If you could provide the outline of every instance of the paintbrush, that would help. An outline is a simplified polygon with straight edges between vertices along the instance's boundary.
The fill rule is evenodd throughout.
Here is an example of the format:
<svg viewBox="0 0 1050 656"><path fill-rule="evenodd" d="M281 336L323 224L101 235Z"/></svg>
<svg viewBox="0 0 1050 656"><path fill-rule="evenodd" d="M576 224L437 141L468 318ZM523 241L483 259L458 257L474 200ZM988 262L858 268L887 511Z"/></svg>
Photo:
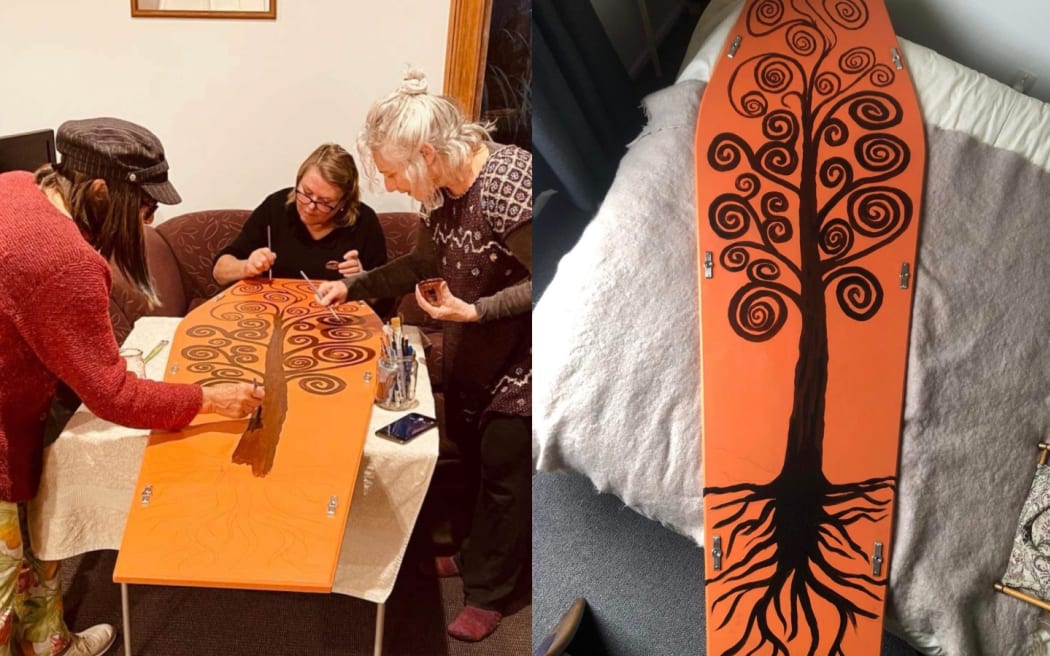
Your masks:
<svg viewBox="0 0 1050 656"><path fill-rule="evenodd" d="M315 297L320 305L322 302L322 298L317 287L312 282L306 274L301 269L300 274L307 283L315 295ZM339 317L330 306L325 306L322 304L332 315L335 320L340 321Z"/></svg>
<svg viewBox="0 0 1050 656"><path fill-rule="evenodd" d="M272 253L271 226L267 224L267 247ZM273 278L272 267L268 269L268 275L271 282Z"/></svg>
<svg viewBox="0 0 1050 656"><path fill-rule="evenodd" d="M170 341L163 339L146 355L143 361L145 364L158 355L161 351Z"/></svg>

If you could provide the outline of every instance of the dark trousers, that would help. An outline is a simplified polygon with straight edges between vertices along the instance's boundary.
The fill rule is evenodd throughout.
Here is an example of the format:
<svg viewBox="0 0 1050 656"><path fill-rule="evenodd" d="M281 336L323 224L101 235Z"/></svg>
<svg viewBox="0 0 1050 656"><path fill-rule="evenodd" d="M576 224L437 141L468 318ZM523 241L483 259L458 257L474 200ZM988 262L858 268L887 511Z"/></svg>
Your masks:
<svg viewBox="0 0 1050 656"><path fill-rule="evenodd" d="M468 477L466 493L476 499L469 532L461 546L458 559L462 575L467 604L490 610L501 610L501 606L513 592L531 556L531 420L523 417L495 415L470 431L465 425L457 427L456 439Z"/></svg>

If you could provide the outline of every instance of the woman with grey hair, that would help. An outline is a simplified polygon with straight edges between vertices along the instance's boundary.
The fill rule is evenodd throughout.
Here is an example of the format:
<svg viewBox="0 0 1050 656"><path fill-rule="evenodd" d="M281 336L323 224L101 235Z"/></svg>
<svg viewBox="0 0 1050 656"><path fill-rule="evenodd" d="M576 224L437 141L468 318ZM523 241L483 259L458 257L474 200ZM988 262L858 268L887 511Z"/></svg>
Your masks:
<svg viewBox="0 0 1050 656"><path fill-rule="evenodd" d="M58 563L39 561L21 538L22 505L36 494L41 474L44 423L58 380L65 382L98 417L127 426L171 430L184 428L198 413L217 413L233 418L248 416L261 402L263 391L243 382L205 387L149 381L129 372L119 354L109 315L110 259L147 298L156 301L145 257L143 224L150 222L158 203L173 204L181 200L168 178L168 165L158 138L141 126L111 117L65 122L57 131L56 148L63 156L60 163L36 172L0 173L0 389L0 654L96 656L108 650L116 637L113 626L101 623L74 635L64 622Z"/></svg>
<svg viewBox="0 0 1050 656"><path fill-rule="evenodd" d="M489 126L467 121L451 99L428 94L425 76L410 70L398 91L372 104L359 140L359 153L365 170L382 176L387 190L407 193L423 205L416 250L373 270L320 286L323 303L412 292L421 308L443 324L443 373L447 435L457 443L475 494L471 527L456 557L436 559L438 575L462 575L466 605L447 629L450 635L466 641L482 640L497 628L513 592L517 591L530 556L531 498L531 269L532 160L529 151L489 141Z"/></svg>

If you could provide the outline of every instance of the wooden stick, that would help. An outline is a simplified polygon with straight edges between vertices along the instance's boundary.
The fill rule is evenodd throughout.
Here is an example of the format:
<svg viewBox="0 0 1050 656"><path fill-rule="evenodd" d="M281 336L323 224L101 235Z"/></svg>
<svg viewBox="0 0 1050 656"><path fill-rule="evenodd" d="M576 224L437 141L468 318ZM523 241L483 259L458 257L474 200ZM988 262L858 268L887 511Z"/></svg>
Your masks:
<svg viewBox="0 0 1050 656"><path fill-rule="evenodd" d="M1000 582L996 582L993 587L999 592L1034 605L1046 611L1050 611L1050 602L1038 598L1005 585Z"/></svg>

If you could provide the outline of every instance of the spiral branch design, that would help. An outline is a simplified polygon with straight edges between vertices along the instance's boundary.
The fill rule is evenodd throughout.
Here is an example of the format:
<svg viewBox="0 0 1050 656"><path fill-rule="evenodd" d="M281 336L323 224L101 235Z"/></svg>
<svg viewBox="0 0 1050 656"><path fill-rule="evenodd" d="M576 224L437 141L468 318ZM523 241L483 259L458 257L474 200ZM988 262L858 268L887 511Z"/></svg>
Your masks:
<svg viewBox="0 0 1050 656"><path fill-rule="evenodd" d="M880 132L863 135L857 139L854 148L854 153L857 163L861 166L871 171L885 174L889 176L896 176L905 170L910 160L910 151L906 143L899 136L889 133Z"/></svg>
<svg viewBox="0 0 1050 656"><path fill-rule="evenodd" d="M707 155L708 165L716 171L725 172L731 171L738 167L745 158L748 160L750 171L742 173L736 184L757 185L757 174L780 186L798 193L798 187L765 167L745 139L734 133L724 132L716 135L708 148Z"/></svg>
<svg viewBox="0 0 1050 656"><path fill-rule="evenodd" d="M800 157L796 149L777 142L767 142L760 147L756 154L763 170L779 175L790 175L796 171L800 163Z"/></svg>
<svg viewBox="0 0 1050 656"><path fill-rule="evenodd" d="M788 110L775 110L767 114L763 119L762 132L766 139L781 142L786 146L796 144L800 133L799 118L792 112Z"/></svg>
<svg viewBox="0 0 1050 656"><path fill-rule="evenodd" d="M782 0L761 0L752 4L748 18L748 30L751 34L758 35L766 34L780 28L785 15L785 8Z"/></svg>
<svg viewBox="0 0 1050 656"><path fill-rule="evenodd" d="M776 54L768 54L757 59L754 66L753 75L756 86L765 94L776 95L783 93L794 84L798 63L782 55Z"/></svg>
<svg viewBox="0 0 1050 656"><path fill-rule="evenodd" d="M733 193L724 193L715 198L709 206L709 223L716 234L723 239L730 240L740 237L747 233L754 222L758 221L758 216L746 197Z"/></svg>
<svg viewBox="0 0 1050 656"><path fill-rule="evenodd" d="M830 257L837 257L849 252L854 243L854 232L846 221L842 219L834 219L825 223L821 229L819 244L821 250Z"/></svg>
<svg viewBox="0 0 1050 656"><path fill-rule="evenodd" d="M869 15L866 3L861 0L824 0L823 7L828 16L835 24L844 29L851 30L861 29L868 23Z"/></svg>
<svg viewBox="0 0 1050 656"><path fill-rule="evenodd" d="M747 274L749 279L754 282L772 282L778 280L781 273L779 264L773 260L767 259L759 259L751 262L748 267Z"/></svg>
<svg viewBox="0 0 1050 656"><path fill-rule="evenodd" d="M863 129L869 131L887 130L899 124L903 119L903 110L899 102L892 96L885 92L868 90L857 93L845 99L848 108L847 112L854 122Z"/></svg>
<svg viewBox="0 0 1050 656"><path fill-rule="evenodd" d="M237 324L235 329L227 331L217 326L207 325L194 326L191 330L210 330L221 333L234 340L260 343L264 342L269 333L270 321L257 315L264 314L275 315L279 311L278 307L271 304L252 301L240 301L231 303L223 303L212 308L209 313L215 320ZM203 333L189 332L190 336L204 336Z"/></svg>
<svg viewBox="0 0 1050 656"><path fill-rule="evenodd" d="M786 43L793 53L801 57L808 57L826 46L826 41L823 34L813 25L808 23L797 23L788 26L787 30Z"/></svg>
<svg viewBox="0 0 1050 656"><path fill-rule="evenodd" d="M825 97L834 96L838 94L842 87L842 79L838 73L833 71L824 71L817 74L814 80L813 88L816 93Z"/></svg>
<svg viewBox="0 0 1050 656"><path fill-rule="evenodd" d="M883 289L874 274L862 267L842 267L831 274L825 282L825 287L835 282L835 298L844 314L850 318L859 321L865 321L876 315L883 302Z"/></svg>
<svg viewBox="0 0 1050 656"><path fill-rule="evenodd" d="M346 383L338 377L314 371L310 371L303 373L290 374L286 378L289 383L295 380L300 388L304 391L310 394L325 395L333 395L337 394L346 388Z"/></svg>
<svg viewBox="0 0 1050 656"><path fill-rule="evenodd" d="M752 249L763 250L763 246L756 243L747 243L737 242L730 245L723 249L720 255L720 263L723 268L729 272L733 273L743 271L750 262L751 258L750 253Z"/></svg>
<svg viewBox="0 0 1050 656"><path fill-rule="evenodd" d="M885 64L879 63L868 73L868 79L875 87L886 87L892 84L896 78L896 74L894 70Z"/></svg>
<svg viewBox="0 0 1050 656"><path fill-rule="evenodd" d="M286 370L301 371L313 369L322 363L334 363L342 367L356 365L367 361L375 356L375 351L369 348L345 343L323 343L300 348L293 352L286 354L283 364Z"/></svg>
<svg viewBox="0 0 1050 656"><path fill-rule="evenodd" d="M205 374L210 377L204 380L211 380L219 382L237 382L249 380L249 374L253 374L260 378L264 377L261 371L251 368L246 367L230 366L226 364L214 362L194 362L186 366L187 371L196 374ZM196 384L203 384L199 379Z"/></svg>
<svg viewBox="0 0 1050 656"><path fill-rule="evenodd" d="M246 345L238 345L228 349L232 343L228 340L216 339L207 344L196 344L185 347L180 351L182 357L194 363L190 365L190 371L198 364L207 364L213 367L231 367L248 372L250 366L259 360L254 347Z"/></svg>
<svg viewBox="0 0 1050 656"><path fill-rule="evenodd" d="M848 199L848 213L850 225L859 233L867 237L878 238L905 227L910 223L913 207L912 199L900 189L888 186L875 186L860 189L851 194Z"/></svg>
<svg viewBox="0 0 1050 656"><path fill-rule="evenodd" d="M751 282L738 289L734 294L729 304L729 322L734 331L742 338L748 341L757 343L769 340L777 334L786 322L788 306L782 291L764 282Z"/></svg>
<svg viewBox="0 0 1050 656"><path fill-rule="evenodd" d="M790 206L787 196L781 191L771 191L763 194L761 201L761 213L764 218L761 226L763 240L770 245L789 242L794 233L794 229L786 213Z"/></svg>

